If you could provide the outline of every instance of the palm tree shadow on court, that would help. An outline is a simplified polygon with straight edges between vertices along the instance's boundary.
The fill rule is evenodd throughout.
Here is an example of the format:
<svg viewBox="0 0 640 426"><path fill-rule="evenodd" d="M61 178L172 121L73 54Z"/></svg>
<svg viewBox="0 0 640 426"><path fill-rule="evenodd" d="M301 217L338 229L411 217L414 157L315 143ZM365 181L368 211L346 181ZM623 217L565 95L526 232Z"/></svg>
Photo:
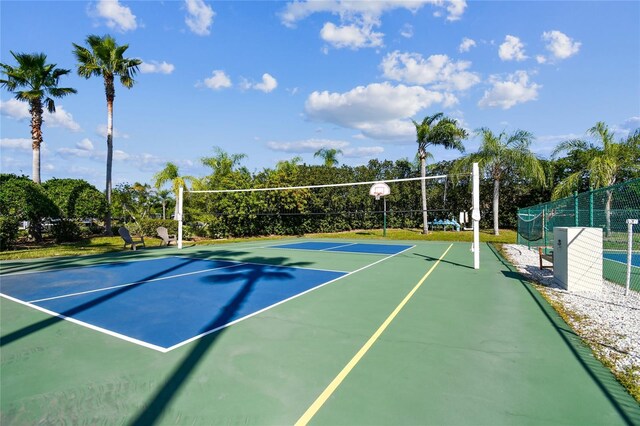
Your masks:
<svg viewBox="0 0 640 426"><path fill-rule="evenodd" d="M506 269L503 273L506 277L512 278L520 282L569 349L581 366L606 397L625 423L629 425L635 424L633 413L635 401L617 381L613 375L593 356L589 348L583 343L581 339L566 323L546 300L528 283L526 278L515 270L500 254L492 245L487 244L491 251ZM626 400L630 402L627 408Z"/></svg>
<svg viewBox="0 0 640 426"><path fill-rule="evenodd" d="M16 341L61 322L67 317L71 317L115 298L134 289L147 284L152 280L159 278L197 261L204 260L194 257L185 258L183 262L179 264L154 273L127 286L118 288L89 301L73 307L62 312L56 316L52 316L38 322L34 323L12 332L4 336L0 337L0 347L3 347ZM102 266L116 267L125 265L123 263L110 263Z"/></svg>
<svg viewBox="0 0 640 426"><path fill-rule="evenodd" d="M246 302L259 281L272 280L282 281L294 278L289 272L274 270L273 267L291 267L308 265L308 262L286 263L284 258L252 258L244 260L251 265L240 272L233 271L218 275L213 275L206 278L212 285L218 285L236 282L240 280L244 281L240 289L201 331L217 330L199 339L179 364L151 398L148 403L130 424L138 426L154 424L161 417L173 398L185 384L203 358L227 329L224 325L229 323Z"/></svg>

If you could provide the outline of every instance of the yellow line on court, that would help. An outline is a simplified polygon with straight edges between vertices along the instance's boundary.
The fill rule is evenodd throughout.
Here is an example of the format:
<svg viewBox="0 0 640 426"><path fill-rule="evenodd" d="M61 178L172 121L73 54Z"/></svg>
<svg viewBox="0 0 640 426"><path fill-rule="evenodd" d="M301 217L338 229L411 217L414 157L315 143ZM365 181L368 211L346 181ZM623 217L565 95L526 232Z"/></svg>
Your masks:
<svg viewBox="0 0 640 426"><path fill-rule="evenodd" d="M368 351L393 320L442 260L454 244L450 244L449 246L436 262L426 273L375 332L320 395L295 424L297 426L303 426L308 424L308 423L334 392L350 372Z"/></svg>

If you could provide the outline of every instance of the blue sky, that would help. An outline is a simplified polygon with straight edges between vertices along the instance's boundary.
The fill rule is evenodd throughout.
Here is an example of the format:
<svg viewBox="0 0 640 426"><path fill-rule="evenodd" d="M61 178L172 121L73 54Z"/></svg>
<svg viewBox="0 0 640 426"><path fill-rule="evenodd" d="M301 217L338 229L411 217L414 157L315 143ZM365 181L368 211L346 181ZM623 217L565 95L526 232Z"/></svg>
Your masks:
<svg viewBox="0 0 640 426"><path fill-rule="evenodd" d="M412 121L440 111L456 119L470 131L486 126L496 132L525 129L537 136L531 149L545 158L559 141L580 137L599 120L608 123L621 138L640 125L640 1L611 2L495 1L260 2L146 1L0 1L0 62L15 65L11 52L45 52L49 62L74 71L59 82L60 86L77 88L78 94L57 100L57 114L45 116L42 178L84 178L101 189L105 186L106 107L102 79L77 77L71 43L83 44L88 34L112 34L120 44L130 44L126 55L144 60L132 89L116 86L113 182L149 182L168 160L178 164L182 173L199 176L206 174L198 159L212 155L214 145L232 153L248 154L242 164L253 171L275 166L277 161L299 156L309 164L321 163L312 153L323 147L342 149L341 163L352 165L364 164L371 158L385 159L414 158L416 147ZM2 172L31 175L31 147L28 109L5 90L0 93L0 148ZM435 160L457 158L458 152L435 150ZM466 142L468 153L477 150L479 140L472 138Z"/></svg>

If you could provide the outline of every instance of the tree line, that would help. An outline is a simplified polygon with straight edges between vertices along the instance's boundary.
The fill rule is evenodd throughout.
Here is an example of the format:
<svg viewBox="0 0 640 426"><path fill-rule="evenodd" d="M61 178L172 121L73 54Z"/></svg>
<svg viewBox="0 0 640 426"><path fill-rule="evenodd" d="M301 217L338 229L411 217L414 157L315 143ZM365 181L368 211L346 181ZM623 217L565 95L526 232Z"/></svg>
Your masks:
<svg viewBox="0 0 640 426"><path fill-rule="evenodd" d="M141 59L124 57L129 45L118 45L113 37L89 35L84 46L73 43L77 74L85 78L101 77L104 84L107 106L107 152L104 206L85 213L91 217L103 217L104 234L112 235L112 215L120 222L138 223L158 215L157 206L162 205L162 218L166 219L180 187L209 190L314 185L425 176L429 174L448 174L452 177L443 183L402 184L390 196L390 226L421 227L426 234L429 222L444 215L453 216L456 212L469 210L468 174L473 162L478 162L484 178L481 193L482 226L492 226L497 235L501 226L514 227L516 208L567 195L574 191L603 187L640 175L640 128L618 141L605 123L599 122L587 131L593 140L570 140L562 142L556 147L550 160L539 159L530 150L535 136L524 130L496 133L485 127L474 132L482 139L478 152L466 154L464 144L470 133L442 112L427 116L420 122L412 121L416 130L417 153L415 162L405 159L393 162L372 160L365 166L351 167L339 164L340 150L323 148L313 155L324 160L323 166L302 164L299 157L278 163L275 168L252 173L240 165L246 154L230 153L216 147L212 156L201 158L201 163L211 169L211 174L202 177L182 176L175 164L169 163L154 176L153 186L137 182L112 188L113 112L116 77L125 88L132 88ZM209 195L191 198L186 208L187 230L195 235L218 236L331 231L375 227L380 225L379 213L365 213L379 210L365 191L352 190L340 195L338 190L302 191L285 191L267 196L249 195ZM0 64L2 75L0 85L14 94L16 99L28 103L31 116L33 163L32 178L34 185L40 185L40 146L42 142L43 108L55 112L55 99L76 93L76 89L59 86L59 79L71 72L48 63L44 53L27 54L10 52L18 65ZM70 212L61 208L60 195L47 194L46 186L52 181L75 181L61 179L45 182L40 189L27 185L23 176L3 175L0 190L0 213L12 227L17 218L33 222L29 231L36 240L42 238L38 222L47 217L70 221ZM427 164L427 159L435 160L429 150L436 146L457 150L464 155L456 161ZM13 206L12 184L21 186L24 197L35 205L25 209ZM80 181L64 183L72 186L93 187ZM50 197L49 202L42 201L40 195ZM502 209L500 199L509 201Z"/></svg>

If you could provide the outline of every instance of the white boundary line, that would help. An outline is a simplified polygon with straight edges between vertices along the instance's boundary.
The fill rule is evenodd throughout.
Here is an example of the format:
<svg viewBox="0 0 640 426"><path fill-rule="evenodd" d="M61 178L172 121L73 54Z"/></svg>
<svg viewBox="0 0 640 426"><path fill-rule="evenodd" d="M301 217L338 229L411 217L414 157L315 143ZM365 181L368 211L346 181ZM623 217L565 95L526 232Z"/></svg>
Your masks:
<svg viewBox="0 0 640 426"><path fill-rule="evenodd" d="M622 261L614 259L608 258L606 257L606 253L603 257L603 261L604 260L612 262L615 262L626 266L627 265L627 261ZM640 268L640 266L633 264L633 262L632 261L631 267L634 268ZM613 253L616 254L618 253Z"/></svg>
<svg viewBox="0 0 640 426"><path fill-rule="evenodd" d="M73 323L120 339L161 352L166 353L168 349L140 340L100 327L69 317L63 315L39 306L26 302L20 300L4 294L0 293L0 297L2 297L37 310L47 314Z"/></svg>
<svg viewBox="0 0 640 426"><path fill-rule="evenodd" d="M402 251L378 260L372 263L358 269L309 289L303 292L294 295L288 298L254 312L246 316L240 318L216 328L200 334L168 348L167 347L167 352L187 344L205 336L252 317L268 310L320 288L354 274L384 261L400 254L415 247L414 245Z"/></svg>
<svg viewBox="0 0 640 426"><path fill-rule="evenodd" d="M157 260L166 259L170 257L180 257L176 255L172 255L170 256L150 257L146 257L131 259L124 259L121 261L111 261L103 263L99 263L73 266L65 267L64 266L55 268L39 270L34 270L24 271L12 273L0 274L0 278L9 276L24 275L35 274L40 273L61 271L65 271L77 269L88 268L111 265L117 265L125 263L131 263L135 262Z"/></svg>
<svg viewBox="0 0 640 426"><path fill-rule="evenodd" d="M324 251L331 250L342 247L346 247L358 244L359 243L350 243L348 244L344 244L331 247L329 247L325 249L317 250L320 251Z"/></svg>
<svg viewBox="0 0 640 426"><path fill-rule="evenodd" d="M326 282L271 305L216 328L200 334L170 347L165 348L96 326L46 309L28 302L22 301L13 297L0 293L0 296L26 306L30 307L47 314L99 332L151 349L158 351L162 353L166 353L208 335L252 317L282 304L349 276L417 247L413 245L401 251L378 260L372 263L334 279ZM240 265L232 265L231 267Z"/></svg>
<svg viewBox="0 0 640 426"><path fill-rule="evenodd" d="M309 268L298 266L288 266L280 265L265 263L251 262L230 260L216 259L215 260L207 259L194 258L186 256L175 256L181 258L190 259L210 261L221 261L243 265L269 266L279 268L300 269L305 270L320 271L333 272L344 273L348 273L348 271L337 270L325 269L313 268Z"/></svg>
<svg viewBox="0 0 640 426"><path fill-rule="evenodd" d="M230 265L191 272L146 280L142 280L113 286L79 292L46 298L28 301L28 303L35 303L69 297L72 297L87 294L104 291L151 282L160 281L192 275L224 269L232 268L240 266L239 264Z"/></svg>

